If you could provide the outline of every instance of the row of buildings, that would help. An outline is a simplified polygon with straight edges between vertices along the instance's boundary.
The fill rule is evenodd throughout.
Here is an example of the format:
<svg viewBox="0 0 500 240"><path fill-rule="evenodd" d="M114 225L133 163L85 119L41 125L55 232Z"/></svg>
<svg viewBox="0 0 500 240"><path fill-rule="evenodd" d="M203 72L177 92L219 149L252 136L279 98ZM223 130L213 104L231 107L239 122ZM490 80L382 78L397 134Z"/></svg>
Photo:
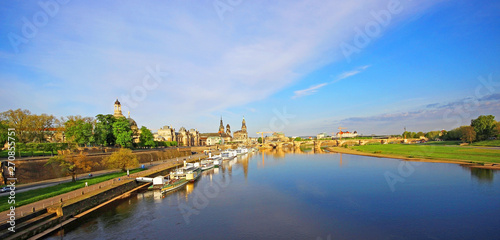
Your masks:
<svg viewBox="0 0 500 240"><path fill-rule="evenodd" d="M328 134L324 133L317 134L316 138L319 139L330 138L350 138L357 137L358 135L357 131L352 132L346 131L339 131L332 137L329 136Z"/></svg>
<svg viewBox="0 0 500 240"><path fill-rule="evenodd" d="M178 132L171 126L165 126L161 128L155 133L154 132L155 141L177 141L180 145L185 146L197 146L214 145L228 143L248 143L249 139L246 124L244 117L243 117L241 130L235 131L233 135L231 132L230 126L228 123L225 128L224 126L222 118L221 118L218 132L210 133L200 133L197 129L193 129L187 130L183 127L180 128Z"/></svg>
<svg viewBox="0 0 500 240"><path fill-rule="evenodd" d="M229 123L225 127L221 116L220 124L218 132L212 133L201 133L196 129L187 130L186 128L182 127L177 131L171 126L167 125L157 130L154 134L154 141L176 141L182 146L195 146L214 145L228 143L247 143L250 141L247 130L245 118L243 117L241 129L233 133L232 135ZM128 114L128 120L134 133L133 139L135 143L139 142L140 130L138 127L136 122L130 116L130 111ZM122 113L121 104L117 99L114 105L114 117L125 117Z"/></svg>

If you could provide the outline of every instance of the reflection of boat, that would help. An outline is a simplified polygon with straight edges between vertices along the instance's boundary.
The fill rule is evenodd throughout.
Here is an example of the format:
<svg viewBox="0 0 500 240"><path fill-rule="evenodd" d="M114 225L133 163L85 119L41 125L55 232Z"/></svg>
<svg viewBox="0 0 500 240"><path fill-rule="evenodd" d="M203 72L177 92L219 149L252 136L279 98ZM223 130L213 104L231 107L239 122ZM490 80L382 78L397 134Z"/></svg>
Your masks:
<svg viewBox="0 0 500 240"><path fill-rule="evenodd" d="M229 160L233 159L237 156L237 152L234 150L225 150L225 151L221 153L221 156L223 160Z"/></svg>
<svg viewBox="0 0 500 240"><path fill-rule="evenodd" d="M217 160L213 160L213 164L215 168L218 168L220 166L221 160L222 159L215 159Z"/></svg>
<svg viewBox="0 0 500 240"><path fill-rule="evenodd" d="M187 184L188 182L189 181L184 178L180 178L178 179L173 179L169 181L163 186L162 185L161 189L160 189L162 193L164 193L172 191L181 187Z"/></svg>

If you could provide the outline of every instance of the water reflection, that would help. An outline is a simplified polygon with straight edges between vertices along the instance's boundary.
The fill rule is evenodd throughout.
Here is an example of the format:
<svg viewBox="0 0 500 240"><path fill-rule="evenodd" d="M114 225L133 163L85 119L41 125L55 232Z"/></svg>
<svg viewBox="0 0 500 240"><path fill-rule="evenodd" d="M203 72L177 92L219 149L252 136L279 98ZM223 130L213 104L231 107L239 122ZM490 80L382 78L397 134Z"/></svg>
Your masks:
<svg viewBox="0 0 500 240"><path fill-rule="evenodd" d="M484 169L466 169L454 164L434 163L422 163L405 181L395 192L391 192L384 177L385 171L397 171L401 161L396 159L388 159L342 154L311 154L289 149L270 149L259 153L249 154L230 161L223 161L220 167L204 172L198 181L174 192L169 193L158 199L152 190L106 207L79 227L67 231L65 238L74 239L166 239L232 239L315 239L326 236L336 239L497 239L496 227L500 224L498 203L500 199L500 179L494 179L495 171ZM477 180L491 184L469 184Z"/></svg>
<svg viewBox="0 0 500 240"><path fill-rule="evenodd" d="M492 169L474 168L470 168L471 176L473 177L480 182L485 183L492 183L494 179L494 172Z"/></svg>

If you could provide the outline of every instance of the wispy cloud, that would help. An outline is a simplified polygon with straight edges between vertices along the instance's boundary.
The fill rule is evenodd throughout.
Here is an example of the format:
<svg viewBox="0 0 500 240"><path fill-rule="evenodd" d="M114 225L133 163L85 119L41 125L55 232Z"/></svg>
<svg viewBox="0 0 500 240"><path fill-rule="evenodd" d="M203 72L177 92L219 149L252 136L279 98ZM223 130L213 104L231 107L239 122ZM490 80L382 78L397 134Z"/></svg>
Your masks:
<svg viewBox="0 0 500 240"><path fill-rule="evenodd" d="M293 94L292 99L294 99L305 96L311 95L317 92L321 88L329 84L332 84L346 78L351 77L360 73L367 69L371 65L365 65L350 71L344 72L338 75L335 80L329 83L323 83L316 85L310 87L306 89L294 91L294 96Z"/></svg>
<svg viewBox="0 0 500 240"><path fill-rule="evenodd" d="M344 72L338 75L331 83L335 83L347 78L354 76L364 71L372 65L364 65L366 66L362 66L350 71Z"/></svg>
<svg viewBox="0 0 500 240"><path fill-rule="evenodd" d="M310 87L306 89L294 91L294 96L292 96L292 100L293 99L309 95L316 93L319 89L327 85L327 83L320 83L322 84L315 85Z"/></svg>

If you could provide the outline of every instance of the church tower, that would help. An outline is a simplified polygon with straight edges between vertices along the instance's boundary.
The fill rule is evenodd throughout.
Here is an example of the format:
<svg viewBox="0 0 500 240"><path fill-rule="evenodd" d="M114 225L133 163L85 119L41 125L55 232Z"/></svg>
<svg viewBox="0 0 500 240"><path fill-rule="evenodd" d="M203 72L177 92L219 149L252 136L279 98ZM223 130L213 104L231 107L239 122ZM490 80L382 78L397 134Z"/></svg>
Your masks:
<svg viewBox="0 0 500 240"><path fill-rule="evenodd" d="M117 98L114 104L114 112L113 116L116 118L120 117L124 117L121 110L121 104L118 100Z"/></svg>
<svg viewBox="0 0 500 240"><path fill-rule="evenodd" d="M243 115L242 126L241 131L247 133L247 131L246 122L244 117Z"/></svg>
<svg viewBox="0 0 500 240"><path fill-rule="evenodd" d="M220 134L224 134L224 127L223 123L222 116L221 117L220 124L218 133Z"/></svg>
<svg viewBox="0 0 500 240"><path fill-rule="evenodd" d="M231 136L231 133L230 126L228 123L226 126L226 135Z"/></svg>

